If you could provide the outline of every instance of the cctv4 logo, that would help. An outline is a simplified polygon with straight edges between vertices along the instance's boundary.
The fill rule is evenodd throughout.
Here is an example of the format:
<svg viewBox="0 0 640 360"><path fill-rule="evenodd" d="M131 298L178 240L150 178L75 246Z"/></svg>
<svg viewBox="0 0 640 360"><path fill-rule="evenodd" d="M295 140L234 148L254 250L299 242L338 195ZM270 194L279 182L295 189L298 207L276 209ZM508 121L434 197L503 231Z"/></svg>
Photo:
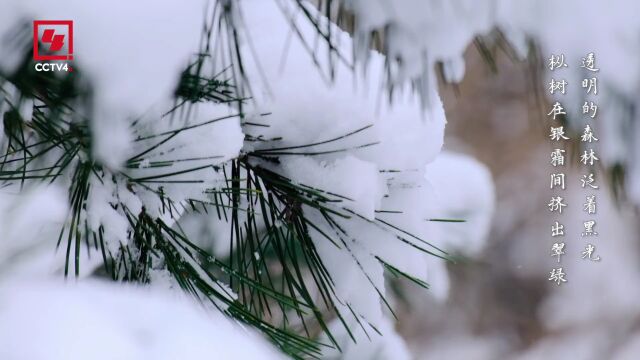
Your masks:
<svg viewBox="0 0 640 360"><path fill-rule="evenodd" d="M73 21L69 20L37 20L33 22L33 58L36 62L35 67L35 71L65 71L70 72L74 69L66 62L73 59ZM47 62L49 61L57 61L55 62Z"/></svg>

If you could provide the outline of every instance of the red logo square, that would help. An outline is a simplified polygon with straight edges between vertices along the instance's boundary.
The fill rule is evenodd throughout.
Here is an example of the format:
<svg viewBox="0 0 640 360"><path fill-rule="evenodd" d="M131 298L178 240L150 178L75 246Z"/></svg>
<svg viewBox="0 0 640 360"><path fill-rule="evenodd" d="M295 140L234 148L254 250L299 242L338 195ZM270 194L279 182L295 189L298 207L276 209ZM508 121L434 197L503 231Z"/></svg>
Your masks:
<svg viewBox="0 0 640 360"><path fill-rule="evenodd" d="M37 20L33 22L33 46L34 60L38 61L45 60L73 60L73 21L69 20Z"/></svg>

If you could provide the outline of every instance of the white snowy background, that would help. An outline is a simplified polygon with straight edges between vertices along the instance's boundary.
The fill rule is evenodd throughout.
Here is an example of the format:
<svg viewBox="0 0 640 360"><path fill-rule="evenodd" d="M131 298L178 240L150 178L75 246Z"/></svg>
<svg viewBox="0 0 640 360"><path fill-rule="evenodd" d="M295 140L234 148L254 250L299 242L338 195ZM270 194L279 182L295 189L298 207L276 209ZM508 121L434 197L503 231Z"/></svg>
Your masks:
<svg viewBox="0 0 640 360"><path fill-rule="evenodd" d="M247 77L253 81L253 115L269 111L267 137L283 137L283 147L318 142L370 125L369 129L340 143L348 149L376 141L375 146L319 157L291 157L278 170L293 180L351 198L347 208L372 219L376 210L405 210L403 217L388 216L404 228L470 260L453 266L394 241L390 235L356 222L343 224L360 237L353 250L378 288L385 289L382 267L372 257L379 256L430 284L430 289L404 289L411 298L408 304L397 298L394 305L402 309L398 326L350 256L318 238L314 240L336 281L336 292L381 332L364 334L353 319L357 345L343 333L344 359L431 359L566 359L635 359L640 352L637 330L640 258L637 254L637 218L626 205L621 209L608 197L603 175L599 195L600 264L587 263L574 256L567 265L569 282L558 290L545 281L553 259L548 256L547 167L545 131L529 131L522 112L493 109L494 127L477 133L492 147L495 136L541 137L521 167L491 171L473 158L482 148L448 136L445 148L470 153L471 157L443 150L446 120L435 69L441 62L446 81L465 83L466 53L475 37L499 29L522 59L526 56L528 38L537 42L543 54L560 53L575 61L593 50L597 55L601 85L599 130L601 158L604 164L622 164L628 168L627 187L631 202L640 203L640 149L633 134L640 134L640 123L626 104L635 104L640 78L636 57L640 54L639 4L631 1L484 1L350 0L345 3L357 20L353 35L335 31L336 41L356 66L354 71L337 60L335 80L329 81L290 27L292 18L326 66L326 44L315 39L314 31L289 0L241 0L242 45L248 54ZM174 290L170 279L142 289L85 279L93 267L85 265L80 279L62 281L63 254L55 253L53 244L69 209L62 189L51 186L22 190L12 187L0 189L0 359L191 358L213 354L222 358L280 358L276 351L249 330L240 328L221 316L206 312ZM145 124L161 132L166 125L155 121L169 106L178 76L199 44L202 15L209 6L206 1L64 1L0 1L0 37L22 18L74 19L76 60L95 90L95 105L92 128L97 140L94 156L115 171L135 151L126 121L143 115ZM461 300L460 292L484 294L464 273L480 262L483 274L508 273L514 289L502 293L505 302L527 293L517 285L533 283L541 299L514 318L479 326L477 319L486 310L473 305L474 296ZM104 225L115 249L126 237L126 221L105 203L117 194L133 209L159 210L157 201L94 183L87 215L92 226ZM238 118L216 124L209 132L184 135L180 156L220 154L220 163L234 157L246 147ZM391 60L389 77L384 75L384 55L368 49L371 31L385 28L386 57ZM214 219L182 219L193 234L223 232ZM232 113L224 106L199 105L195 112L195 122ZM18 59L0 42L0 67L9 73ZM175 185L167 190L178 200L198 196L198 189ZM566 223L580 224L582 214L576 204L563 216ZM514 330L520 321L540 327L529 338ZM566 109L580 109L582 98L570 91L565 100ZM566 80L576 85L583 76L576 65L566 72ZM465 218L467 223L424 222L429 218ZM567 191L567 202L580 204L582 191ZM489 309L500 306L500 298L476 301ZM474 122L472 111L456 116L456 122ZM221 255L228 251L224 244L208 244ZM392 101L387 101L386 86L396 86ZM484 281L502 281L504 277L486 275ZM143 168L131 171L133 176L153 171ZM221 179L203 174L210 185ZM379 170L404 170L392 175Z"/></svg>

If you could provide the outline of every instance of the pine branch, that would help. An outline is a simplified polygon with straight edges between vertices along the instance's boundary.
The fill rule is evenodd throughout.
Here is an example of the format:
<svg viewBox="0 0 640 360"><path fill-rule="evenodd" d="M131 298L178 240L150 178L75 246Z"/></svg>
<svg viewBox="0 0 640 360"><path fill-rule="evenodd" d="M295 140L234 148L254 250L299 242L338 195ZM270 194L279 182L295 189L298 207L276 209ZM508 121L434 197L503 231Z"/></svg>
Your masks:
<svg viewBox="0 0 640 360"><path fill-rule="evenodd" d="M341 348L328 326L329 319L337 318L355 341L346 320L350 315L364 328L368 321L335 293L335 284L315 245L317 241L328 241L349 254L390 310L390 306L350 247L351 241L361 241L356 234L347 233L343 224L352 221L364 222L394 235L396 239L423 252L448 259L448 254L420 238L383 219L369 220L346 207L347 197L293 181L278 172L278 165L291 156L330 154L376 145L372 142L349 147L341 145L342 141L371 128L366 126L336 137L312 143L287 146L279 145L281 138L266 138L260 135L248 136L245 141L259 143L260 147L221 164L217 153L191 157L170 157L178 137L189 131L201 131L229 119L241 120L244 127L268 128L268 114L264 114L265 123L246 120L243 110L251 95L238 40L241 33L240 15L233 0L216 1L203 28L203 40L196 59L182 73L176 87L174 105L160 121L183 120L169 130L148 133L141 121L133 121L129 127L138 135L134 142L138 151L128 159L122 170L109 169L92 157L93 134L89 131L91 120L82 116L89 108L91 89L82 84L82 68L75 66L73 76L33 72L32 53L27 53L15 74L0 74L1 106L5 133L0 142L0 186L19 182L22 187L37 182L57 183L67 187L70 209L67 221L60 231L56 244L65 250L64 274L80 276L82 252L97 251L103 260L103 272L115 281L147 283L152 281L152 271L166 269L182 289L239 321L259 329L287 354L297 358L321 357L321 344L313 339L324 332L333 347ZM153 194L161 205L161 216L153 216L147 207L134 211L117 195L107 205L127 221L127 239L110 239L103 224L94 230L88 221L87 204L94 187L108 185L128 194L144 193ZM215 241L231 241L229 258L218 259L187 236L180 226L180 218L188 214L214 212L219 220L231 224L229 238ZM194 124L189 121L192 105L204 102L211 102L236 109L231 115ZM304 16L328 43L330 60L345 61L331 42L333 38L331 24L322 20L298 2ZM175 200L165 192L162 184L179 184L202 187L203 198ZM224 185L207 189L199 175L203 170L224 174ZM427 284L377 258L390 274L408 279L422 287ZM30 100L34 103L32 119L23 119L19 109ZM129 170L149 168L149 175L133 176ZM162 154L160 159L146 161L150 154ZM192 173L193 179L177 177ZM350 313L340 313L346 307Z"/></svg>

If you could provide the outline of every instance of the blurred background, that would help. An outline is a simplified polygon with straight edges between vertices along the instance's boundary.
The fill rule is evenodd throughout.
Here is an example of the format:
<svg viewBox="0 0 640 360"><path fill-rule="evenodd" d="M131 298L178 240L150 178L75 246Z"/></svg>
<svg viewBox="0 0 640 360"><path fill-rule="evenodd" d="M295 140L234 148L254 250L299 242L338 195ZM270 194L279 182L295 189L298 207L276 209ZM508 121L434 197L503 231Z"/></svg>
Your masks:
<svg viewBox="0 0 640 360"><path fill-rule="evenodd" d="M485 248L477 258L448 266L451 279L451 291L448 299L442 302L411 295L401 313L398 330L407 340L417 359L637 359L640 355L638 283L640 279L638 243L639 225L637 209L623 199L615 200L609 175L602 166L596 169L598 210L596 218L599 237L585 240L581 235L587 215L582 209L588 190L581 188L580 177L589 170L578 162L580 148L572 146L567 149L566 190L560 192L568 205L561 215L549 211L547 204L559 191L550 189L550 174L557 172L550 164L550 153L556 147L549 138L549 127L559 125L546 116L552 106L543 77L536 74L530 62L516 62L497 46L492 51L496 69L491 67L477 47L471 46L465 54L467 69L464 79L457 86L439 82L448 122L444 149L469 155L488 165L495 182L496 208ZM550 270L557 267L556 258L551 256L552 245L559 240L551 238L551 226L557 220L565 225L565 253L561 261L568 281L559 286L548 280ZM598 263L581 258L586 243L592 243L601 259ZM596 133L601 126L597 119L592 125Z"/></svg>

